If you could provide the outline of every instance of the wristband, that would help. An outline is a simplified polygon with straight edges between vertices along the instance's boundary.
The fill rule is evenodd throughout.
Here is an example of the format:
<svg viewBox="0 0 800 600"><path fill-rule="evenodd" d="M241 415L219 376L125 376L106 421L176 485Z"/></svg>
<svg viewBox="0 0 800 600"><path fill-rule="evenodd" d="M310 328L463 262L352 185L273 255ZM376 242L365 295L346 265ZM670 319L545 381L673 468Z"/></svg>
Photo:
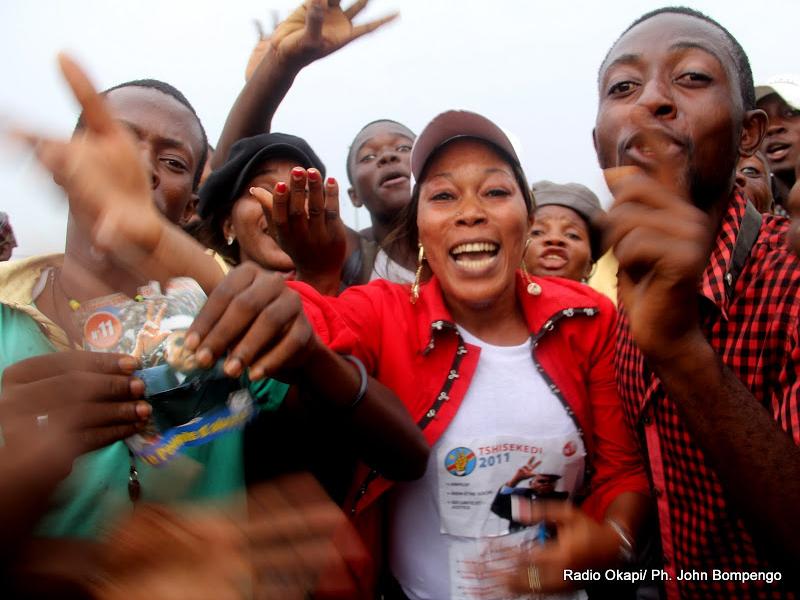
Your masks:
<svg viewBox="0 0 800 600"><path fill-rule="evenodd" d="M366 393L368 381L367 373L364 365L362 361L353 355L340 355L346 360L351 363L357 368L360 380L360 384L359 389L354 399L350 405L349 410L353 411L363 399Z"/></svg>

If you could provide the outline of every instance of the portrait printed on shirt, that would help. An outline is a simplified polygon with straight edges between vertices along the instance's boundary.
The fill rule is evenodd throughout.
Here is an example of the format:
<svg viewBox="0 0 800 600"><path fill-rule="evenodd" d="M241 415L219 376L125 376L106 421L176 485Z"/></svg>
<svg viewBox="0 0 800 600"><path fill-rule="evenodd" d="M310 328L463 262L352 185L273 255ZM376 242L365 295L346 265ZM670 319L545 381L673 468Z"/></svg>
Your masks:
<svg viewBox="0 0 800 600"><path fill-rule="evenodd" d="M581 488L586 450L578 432L539 440L503 436L442 445L438 455L439 507L443 533L453 537L450 546L450 568L451 598L506 598L499 583L482 577L483 572L517 568L516 561L520 550L543 543L550 534L545 525L531 521L531 503L540 500L568 500Z"/></svg>
<svg viewBox="0 0 800 600"><path fill-rule="evenodd" d="M142 368L133 374L145 383L145 396L154 408L146 430L125 440L132 451L152 464L161 464L169 460L183 447L207 443L224 432L242 427L254 412L254 404L250 393L237 380L225 378L222 358L210 369L199 369L193 352L186 351L184 344L186 333L205 302L206 296L201 287L191 278L176 278L168 282L163 295L158 283L154 282L140 289L136 298L132 299L122 294L115 294L84 303L75 314L83 334L85 349L97 352L110 352L130 354L141 361Z"/></svg>

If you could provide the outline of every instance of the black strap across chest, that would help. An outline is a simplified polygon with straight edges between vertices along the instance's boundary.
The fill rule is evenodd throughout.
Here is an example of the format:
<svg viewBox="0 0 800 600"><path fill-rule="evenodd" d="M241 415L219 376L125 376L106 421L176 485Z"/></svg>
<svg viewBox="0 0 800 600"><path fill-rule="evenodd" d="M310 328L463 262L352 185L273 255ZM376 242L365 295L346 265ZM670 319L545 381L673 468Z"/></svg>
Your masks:
<svg viewBox="0 0 800 600"><path fill-rule="evenodd" d="M747 201L745 212L736 240L730 264L725 275L725 280L726 294L729 300L737 281L743 269L753 247L758 237L762 220L762 216L753 205L751 202Z"/></svg>

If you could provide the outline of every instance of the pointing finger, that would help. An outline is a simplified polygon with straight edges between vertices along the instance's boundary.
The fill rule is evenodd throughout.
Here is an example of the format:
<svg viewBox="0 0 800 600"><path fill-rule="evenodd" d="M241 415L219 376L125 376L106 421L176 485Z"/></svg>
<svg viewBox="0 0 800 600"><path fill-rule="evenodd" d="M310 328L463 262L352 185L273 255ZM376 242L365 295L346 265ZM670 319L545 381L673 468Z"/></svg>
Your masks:
<svg viewBox="0 0 800 600"><path fill-rule="evenodd" d="M107 110L103 99L97 92L85 73L71 57L64 53L60 53L57 58L63 75L81 106L83 110L83 120L88 128L98 133L108 133L114 129L114 122Z"/></svg>

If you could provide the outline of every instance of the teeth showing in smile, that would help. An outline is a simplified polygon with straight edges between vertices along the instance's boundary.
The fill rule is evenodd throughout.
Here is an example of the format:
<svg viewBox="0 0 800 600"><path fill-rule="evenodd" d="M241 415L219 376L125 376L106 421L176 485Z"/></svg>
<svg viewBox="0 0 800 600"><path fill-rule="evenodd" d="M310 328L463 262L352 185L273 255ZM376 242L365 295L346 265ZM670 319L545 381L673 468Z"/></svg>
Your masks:
<svg viewBox="0 0 800 600"><path fill-rule="evenodd" d="M474 242L461 244L451 250L451 254L455 260L460 266L473 270L479 270L485 268L495 259L500 247L497 244L489 242Z"/></svg>
<svg viewBox="0 0 800 600"><path fill-rule="evenodd" d="M451 252L454 256L465 253L486 252L496 252L498 248L497 244L485 242L477 242L473 243L467 243L459 245L452 249Z"/></svg>
<svg viewBox="0 0 800 600"><path fill-rule="evenodd" d="M474 260L476 259L457 259L458 264L463 267L474 270L479 270L489 265L494 259L494 257Z"/></svg>

